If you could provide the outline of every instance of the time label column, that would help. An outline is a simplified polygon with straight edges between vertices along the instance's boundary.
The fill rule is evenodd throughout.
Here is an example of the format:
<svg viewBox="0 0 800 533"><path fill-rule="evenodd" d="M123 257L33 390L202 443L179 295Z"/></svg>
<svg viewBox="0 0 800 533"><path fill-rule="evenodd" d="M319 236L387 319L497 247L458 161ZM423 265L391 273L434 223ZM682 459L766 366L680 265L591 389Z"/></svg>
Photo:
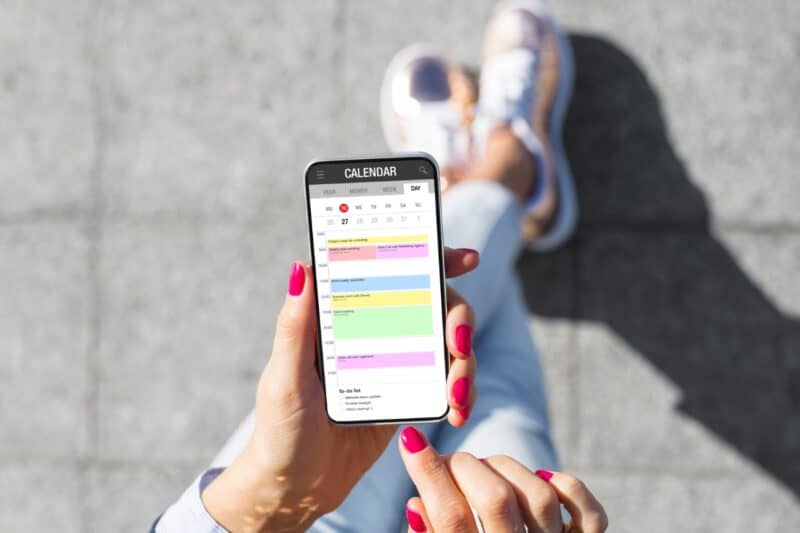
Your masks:
<svg viewBox="0 0 800 533"><path fill-rule="evenodd" d="M336 371L335 339L333 327L333 314L331 292L330 268L328 262L328 256L327 237L325 232L317 232L315 240L317 248L315 252L316 258L316 269L320 318L320 335L323 346L324 362L323 371L334 380L329 383L335 383Z"/></svg>

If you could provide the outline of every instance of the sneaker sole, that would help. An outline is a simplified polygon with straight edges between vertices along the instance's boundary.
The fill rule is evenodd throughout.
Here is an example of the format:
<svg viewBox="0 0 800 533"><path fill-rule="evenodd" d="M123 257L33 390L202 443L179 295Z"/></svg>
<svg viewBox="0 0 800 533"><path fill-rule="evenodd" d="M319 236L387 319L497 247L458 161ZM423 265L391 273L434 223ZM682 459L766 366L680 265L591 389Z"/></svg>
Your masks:
<svg viewBox="0 0 800 533"><path fill-rule="evenodd" d="M578 207L573 177L563 145L563 125L572 93L574 78L574 65L572 49L568 39L555 23L551 13L542 2L535 0L513 0L499 5L497 11L516 8L528 11L536 16L549 22L555 33L559 59L559 75L558 84L548 123L548 135L555 163L555 173L558 189L558 208L555 220L546 232L529 243L526 248L534 252L549 252L560 246L570 238L577 224L578 216Z"/></svg>

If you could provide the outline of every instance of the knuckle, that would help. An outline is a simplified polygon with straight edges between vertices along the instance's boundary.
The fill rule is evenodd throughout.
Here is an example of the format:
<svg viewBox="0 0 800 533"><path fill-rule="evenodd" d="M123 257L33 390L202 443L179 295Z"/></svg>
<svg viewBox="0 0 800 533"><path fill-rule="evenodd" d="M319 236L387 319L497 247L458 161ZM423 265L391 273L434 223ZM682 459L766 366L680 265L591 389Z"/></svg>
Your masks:
<svg viewBox="0 0 800 533"><path fill-rule="evenodd" d="M424 451L419 458L419 470L422 475L429 478L438 478L447 475L446 467L440 459L435 453L428 453Z"/></svg>
<svg viewBox="0 0 800 533"><path fill-rule="evenodd" d="M298 314L292 306L284 306L279 312L276 323L276 334L283 335L294 335L298 319Z"/></svg>
<svg viewBox="0 0 800 533"><path fill-rule="evenodd" d="M532 514L537 517L541 517L548 516L554 509L558 509L559 501L555 491L550 487L546 485L540 493L535 495L530 504Z"/></svg>
<svg viewBox="0 0 800 533"><path fill-rule="evenodd" d="M466 452L460 452L460 451L452 454L449 459L449 463L451 468L455 471L459 470L463 468L470 462L474 459L472 455Z"/></svg>
<svg viewBox="0 0 800 533"><path fill-rule="evenodd" d="M467 301L463 301L459 304L463 309L464 314L468 323L474 325L474 311L471 305Z"/></svg>
<svg viewBox="0 0 800 533"><path fill-rule="evenodd" d="M580 494L587 492L587 488L585 484L579 479L575 477L568 475L563 475L564 477L562 484L562 490L566 493L572 495Z"/></svg>
<svg viewBox="0 0 800 533"><path fill-rule="evenodd" d="M463 533L471 531L474 523L471 513L467 507L458 500L451 500L443 505L441 518L438 522L437 530L452 532Z"/></svg>
<svg viewBox="0 0 800 533"><path fill-rule="evenodd" d="M593 509L583 513L583 529L589 532L603 532L607 530L608 526L608 519L605 511L601 508L597 509Z"/></svg>
<svg viewBox="0 0 800 533"><path fill-rule="evenodd" d="M510 467L515 465L518 463L514 459L506 455L502 455L491 456L491 461L499 466L504 467Z"/></svg>
<svg viewBox="0 0 800 533"><path fill-rule="evenodd" d="M502 517L510 515L513 510L516 499L513 489L508 485L504 483L495 483L485 488L480 495L479 504L483 512L494 517Z"/></svg>
<svg viewBox="0 0 800 533"><path fill-rule="evenodd" d="M285 413L293 410L302 403L302 396L298 390L284 382L277 383L267 383L259 387L259 401L262 397L267 408L276 412L280 412Z"/></svg>
<svg viewBox="0 0 800 533"><path fill-rule="evenodd" d="M274 337L273 342L273 352L290 347L296 346L297 343L305 341L312 332L310 319L299 306L285 306L280 312L277 317Z"/></svg>

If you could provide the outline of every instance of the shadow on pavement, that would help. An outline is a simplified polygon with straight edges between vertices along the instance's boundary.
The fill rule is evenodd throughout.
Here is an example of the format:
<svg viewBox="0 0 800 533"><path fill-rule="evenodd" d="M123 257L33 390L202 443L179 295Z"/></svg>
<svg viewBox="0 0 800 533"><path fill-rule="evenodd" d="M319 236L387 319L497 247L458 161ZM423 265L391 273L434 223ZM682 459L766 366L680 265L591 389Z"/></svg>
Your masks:
<svg viewBox="0 0 800 533"><path fill-rule="evenodd" d="M800 495L800 322L780 311L738 265L735 257L710 231L708 205L672 148L657 95L634 60L613 44L601 38L578 34L570 36L576 59L576 83L565 131L565 142L579 192L582 219L576 237L564 250L548 255L524 255L519 266L530 310L538 315L604 324L682 390L679 408Z"/></svg>

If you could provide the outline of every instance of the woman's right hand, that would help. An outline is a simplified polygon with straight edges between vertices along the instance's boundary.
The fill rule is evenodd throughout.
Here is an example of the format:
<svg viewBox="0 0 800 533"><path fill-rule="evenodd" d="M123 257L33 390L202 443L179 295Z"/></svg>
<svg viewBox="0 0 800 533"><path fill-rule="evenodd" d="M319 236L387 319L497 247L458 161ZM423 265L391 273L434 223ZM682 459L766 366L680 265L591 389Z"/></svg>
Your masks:
<svg viewBox="0 0 800 533"><path fill-rule="evenodd" d="M436 533L477 532L478 527L470 507L474 510L484 530L489 533L526 531L540 533L603 533L609 523L603 507L580 479L561 472L531 471L509 456L498 456L480 459L461 451L450 456L440 456L419 431L412 427L406 427L400 434L400 450L406 468L420 495L409 500L406 509L410 532L432 531ZM566 526L562 521L560 503L565 505L573 519Z"/></svg>

